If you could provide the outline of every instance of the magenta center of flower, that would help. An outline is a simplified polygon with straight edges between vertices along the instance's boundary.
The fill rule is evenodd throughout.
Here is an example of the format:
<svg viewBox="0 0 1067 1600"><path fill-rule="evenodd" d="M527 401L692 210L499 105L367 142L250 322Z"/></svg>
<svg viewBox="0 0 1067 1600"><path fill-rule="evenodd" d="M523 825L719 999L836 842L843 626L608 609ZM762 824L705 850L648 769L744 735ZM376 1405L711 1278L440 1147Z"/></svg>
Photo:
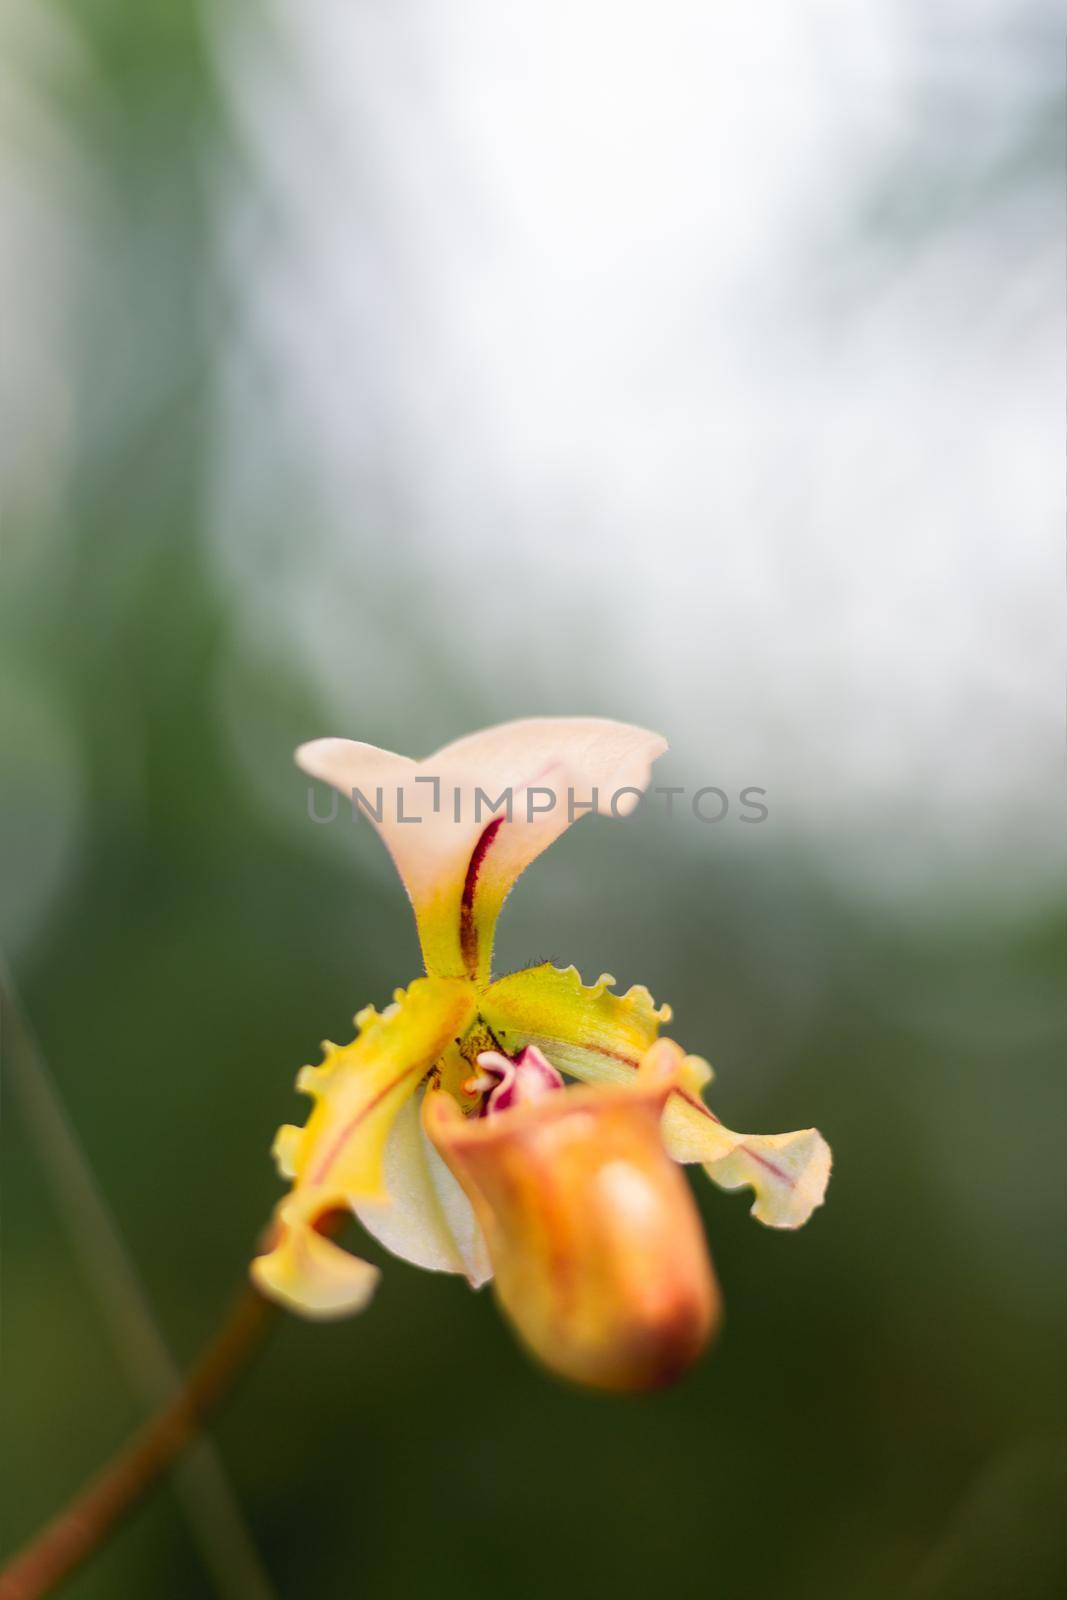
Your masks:
<svg viewBox="0 0 1067 1600"><path fill-rule="evenodd" d="M480 1115L492 1115L539 1099L564 1087L564 1080L536 1046L527 1046L513 1058L497 1051L486 1051L479 1054L477 1062L481 1075L478 1085L485 1094Z"/></svg>

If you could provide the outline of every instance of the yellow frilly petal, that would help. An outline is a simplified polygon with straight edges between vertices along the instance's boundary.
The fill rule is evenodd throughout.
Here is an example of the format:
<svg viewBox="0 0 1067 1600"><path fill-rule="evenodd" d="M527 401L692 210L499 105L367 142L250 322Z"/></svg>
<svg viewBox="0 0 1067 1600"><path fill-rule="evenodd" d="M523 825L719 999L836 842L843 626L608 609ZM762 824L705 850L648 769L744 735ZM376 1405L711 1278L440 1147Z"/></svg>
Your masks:
<svg viewBox="0 0 1067 1600"><path fill-rule="evenodd" d="M671 1020L670 1007L656 1007L647 989L637 987L622 995L615 994L606 975L594 985L584 985L574 967L562 971L548 963L498 980L483 993L480 1011L510 1053L530 1043L539 1046L553 1063L586 1083L625 1083L656 1041L660 1025ZM770 1227L795 1228L803 1224L823 1199L831 1168L830 1148L815 1128L774 1135L740 1134L724 1127L700 1094L712 1074L706 1062L684 1053L673 1041L661 1040L656 1050L667 1050L679 1072L679 1083L666 1105L662 1132L667 1150L678 1162L701 1162L709 1176L724 1189L750 1186L756 1195L751 1214Z"/></svg>
<svg viewBox="0 0 1067 1600"><path fill-rule="evenodd" d="M480 999L481 1013L510 1054L529 1043L539 1046L558 1066L587 1081L625 1082L672 1013L669 1006L657 1007L647 988L637 985L621 996L613 991L614 979L605 973L592 985L584 985L575 966L564 969L545 963L504 977L491 984Z"/></svg>
<svg viewBox="0 0 1067 1600"><path fill-rule="evenodd" d="M276 1209L272 1248L252 1262L252 1278L264 1294L308 1316L333 1317L361 1309L373 1291L378 1272L320 1234L315 1225L333 1211L355 1209L360 1203L384 1199L383 1156L389 1133L400 1111L429 1069L455 1039L465 1034L476 1012L473 987L461 979L425 978L414 981L381 1016L372 1010L359 1014L360 1035L347 1046L326 1045L323 1064L302 1069L296 1085L316 1102L305 1127L283 1126L275 1141L275 1155L283 1175L293 1179L293 1188Z"/></svg>

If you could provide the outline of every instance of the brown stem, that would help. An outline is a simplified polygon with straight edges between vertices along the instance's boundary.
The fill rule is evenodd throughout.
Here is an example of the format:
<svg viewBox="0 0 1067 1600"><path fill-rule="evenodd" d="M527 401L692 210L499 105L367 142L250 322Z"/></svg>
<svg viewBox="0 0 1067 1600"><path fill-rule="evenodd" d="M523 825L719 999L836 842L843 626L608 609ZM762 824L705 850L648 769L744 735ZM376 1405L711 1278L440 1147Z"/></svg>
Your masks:
<svg viewBox="0 0 1067 1600"><path fill-rule="evenodd" d="M193 1439L204 1420L223 1399L263 1339L275 1309L249 1286L238 1295L218 1334L204 1352L174 1399L154 1416L50 1523L0 1572L0 1600L39 1600L97 1548L121 1517L135 1507Z"/></svg>

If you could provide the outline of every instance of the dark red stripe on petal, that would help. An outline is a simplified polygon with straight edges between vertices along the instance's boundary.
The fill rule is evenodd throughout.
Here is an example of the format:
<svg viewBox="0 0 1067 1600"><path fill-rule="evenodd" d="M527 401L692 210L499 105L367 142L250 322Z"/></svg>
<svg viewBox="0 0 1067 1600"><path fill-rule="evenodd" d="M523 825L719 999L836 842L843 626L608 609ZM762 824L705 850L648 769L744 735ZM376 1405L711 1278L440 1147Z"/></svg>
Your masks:
<svg viewBox="0 0 1067 1600"><path fill-rule="evenodd" d="M319 1184L359 1124L413 1072L409 1064L389 1082L380 1089L357 1111L334 1137L308 1180L313 1184Z"/></svg>
<svg viewBox="0 0 1067 1600"><path fill-rule="evenodd" d="M627 1053L618 1051L591 1041L577 1042L577 1048L601 1055L620 1062L636 1070L639 1064L639 1058ZM564 1044L570 1043L570 1041L558 1041Z"/></svg>
<svg viewBox="0 0 1067 1600"><path fill-rule="evenodd" d="M578 1047L620 1062L636 1070L640 1064L640 1058L588 1041ZM721 1120L710 1109L699 1096L683 1088L676 1088L671 1092L677 1095L699 1113L721 1126Z"/></svg>
<svg viewBox="0 0 1067 1600"><path fill-rule="evenodd" d="M759 1165L766 1169L776 1177L787 1187L791 1188L795 1186L796 1179L790 1174L769 1159L760 1154L751 1145L743 1145L739 1148Z"/></svg>
<svg viewBox="0 0 1067 1600"><path fill-rule="evenodd" d="M797 1180L795 1176L749 1145L744 1143L736 1147L789 1188L795 1187ZM721 1126L721 1120L698 1095L680 1086L672 1091L695 1111ZM586 1041L581 1048L617 1061L636 1069L640 1062L631 1055L611 1049L602 1045Z"/></svg>
<svg viewBox="0 0 1067 1600"><path fill-rule="evenodd" d="M478 959L478 937L473 912L475 895L478 881L485 858L505 818L499 816L489 823L481 834L472 852L465 875L460 908L460 939L461 951L465 966L471 975L476 974Z"/></svg>

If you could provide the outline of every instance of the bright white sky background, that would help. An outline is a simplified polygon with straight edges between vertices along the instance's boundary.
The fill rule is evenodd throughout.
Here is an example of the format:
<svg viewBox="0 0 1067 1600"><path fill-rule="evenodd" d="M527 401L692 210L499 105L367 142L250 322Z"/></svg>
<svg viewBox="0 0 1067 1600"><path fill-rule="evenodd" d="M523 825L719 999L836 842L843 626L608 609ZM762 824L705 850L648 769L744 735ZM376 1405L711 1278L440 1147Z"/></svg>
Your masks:
<svg viewBox="0 0 1067 1600"><path fill-rule="evenodd" d="M208 10L236 139L233 155L207 161L230 305L211 512L219 575L242 606L250 649L264 664L299 657L331 709L328 732L387 741L390 729L436 728L435 697L474 683L485 714L604 711L665 730L676 752L673 782L766 786L778 825L835 847L854 835L874 876L971 871L1039 892L1063 861L1062 832L1062 30L1051 7L948 1L907 7L885 0L633 4L310 0L232 1ZM19 233L11 276L13 369L22 415L53 393L50 306L77 240L77 207L56 214L29 193L23 173L11 192ZM87 206L94 182L14 82L14 112ZM237 755L254 779L264 752L242 733L241 686L219 688ZM59 33L46 46L72 70Z"/></svg>
<svg viewBox="0 0 1067 1600"><path fill-rule="evenodd" d="M294 628L346 719L357 679L402 706L419 693L418 666L394 645L395 568L409 563L409 591L477 672L526 683L556 708L612 705L671 733L683 773L765 783L798 828L907 826L938 853L1013 857L1047 848L1060 793L1063 714L1060 625L1062 338L1059 179L1047 166L1015 173L1056 93L1056 58L1042 49L1041 17L1000 6L857 4L598 4L357 6L275 3L273 38L238 8L219 40L257 182L225 200L237 270L260 251L246 360L236 359L217 516L243 584L262 574L260 601L274 628ZM281 605L261 549L273 480L249 421L264 376L264 346L286 393L268 404L312 460L323 500L322 528L301 543L303 605ZM378 517L381 548L368 563L365 531ZM389 604L376 609L377 564Z"/></svg>

